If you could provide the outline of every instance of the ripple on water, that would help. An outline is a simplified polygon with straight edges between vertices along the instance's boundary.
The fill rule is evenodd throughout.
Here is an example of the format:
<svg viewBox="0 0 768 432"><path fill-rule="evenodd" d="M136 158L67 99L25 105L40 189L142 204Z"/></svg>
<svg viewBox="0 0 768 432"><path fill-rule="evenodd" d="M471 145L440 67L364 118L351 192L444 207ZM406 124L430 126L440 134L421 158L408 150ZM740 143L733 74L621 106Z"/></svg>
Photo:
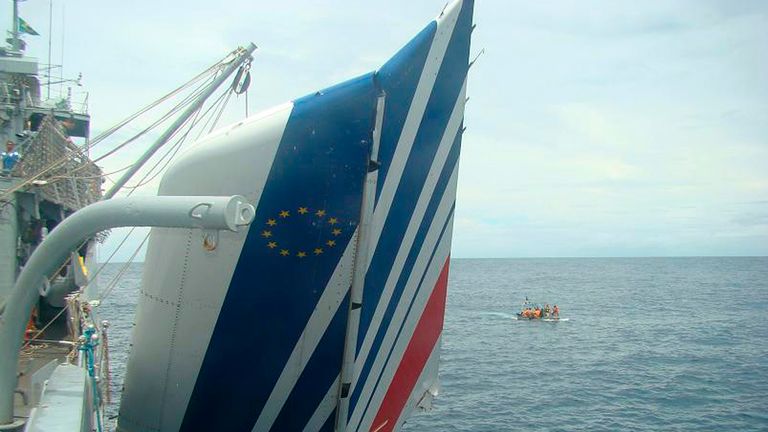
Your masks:
<svg viewBox="0 0 768 432"><path fill-rule="evenodd" d="M441 369L442 391L432 411L411 417L405 429L418 431L535 429L547 431L569 430L768 430L768 409L768 324L765 313L768 303L768 258L674 258L670 259L541 259L519 260L453 260L451 270ZM534 301L557 302L572 321L546 326L541 323L505 319L526 295ZM726 299L745 299L730 306L722 313Z"/></svg>
<svg viewBox="0 0 768 432"><path fill-rule="evenodd" d="M494 431L532 428L538 431L589 431L768 430L768 258L638 258L632 259L568 259L452 260L441 358L441 391L431 411L412 416L405 428L412 431ZM101 316L112 321L111 331L114 401L119 397L142 266L135 264L100 309ZM570 321L554 323L518 321L512 318L525 295L535 301L557 303ZM120 268L109 265L103 274L106 279ZM109 414L118 413L114 405Z"/></svg>

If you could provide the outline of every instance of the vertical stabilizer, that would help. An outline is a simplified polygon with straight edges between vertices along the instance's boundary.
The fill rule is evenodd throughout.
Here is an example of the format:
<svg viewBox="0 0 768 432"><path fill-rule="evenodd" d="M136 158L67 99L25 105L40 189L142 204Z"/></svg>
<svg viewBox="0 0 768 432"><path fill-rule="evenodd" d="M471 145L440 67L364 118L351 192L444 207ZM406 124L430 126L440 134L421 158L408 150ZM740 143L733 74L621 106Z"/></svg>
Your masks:
<svg viewBox="0 0 768 432"><path fill-rule="evenodd" d="M364 290L355 367L355 379L351 386L348 430L396 430L428 391L437 388L437 369L444 312L459 156L464 112L473 2L465 0L450 3L438 17L377 72L377 79L387 97L379 156L381 167L372 227L370 261Z"/></svg>
<svg viewBox="0 0 768 432"><path fill-rule="evenodd" d="M119 421L121 431L232 430L393 430L436 389L463 118L473 1L455 1L379 70L294 101L214 133L177 161L163 177L160 195L244 195L256 208L256 216L247 233L221 233L214 249L203 247L199 232L156 229L151 234Z"/></svg>

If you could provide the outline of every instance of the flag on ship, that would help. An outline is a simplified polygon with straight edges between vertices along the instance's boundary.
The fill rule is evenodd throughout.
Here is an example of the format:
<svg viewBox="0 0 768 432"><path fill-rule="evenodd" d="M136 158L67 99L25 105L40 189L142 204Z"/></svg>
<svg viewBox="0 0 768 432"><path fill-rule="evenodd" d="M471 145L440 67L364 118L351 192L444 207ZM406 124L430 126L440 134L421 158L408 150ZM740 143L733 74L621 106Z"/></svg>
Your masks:
<svg viewBox="0 0 768 432"><path fill-rule="evenodd" d="M19 17L18 20L18 32L31 35L35 36L40 34L30 26L23 18Z"/></svg>

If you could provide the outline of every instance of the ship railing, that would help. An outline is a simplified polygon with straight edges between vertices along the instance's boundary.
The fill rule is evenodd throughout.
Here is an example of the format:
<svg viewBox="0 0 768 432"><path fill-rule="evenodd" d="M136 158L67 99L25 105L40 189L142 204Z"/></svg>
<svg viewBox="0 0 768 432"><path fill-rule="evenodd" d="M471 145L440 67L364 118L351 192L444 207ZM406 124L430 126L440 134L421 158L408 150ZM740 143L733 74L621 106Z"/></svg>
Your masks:
<svg viewBox="0 0 768 432"><path fill-rule="evenodd" d="M7 105L14 105L18 104L21 100L21 93L18 87L13 85L6 82L2 82L0 86L0 103Z"/></svg>
<svg viewBox="0 0 768 432"><path fill-rule="evenodd" d="M25 102L27 106L31 106L35 105L35 103L30 92L24 92Z"/></svg>
<svg viewBox="0 0 768 432"><path fill-rule="evenodd" d="M73 92L72 87L68 87L65 89L53 90L49 93L46 93L47 95L43 104L48 108L53 107L58 110L63 110L70 111L76 114L88 114L89 92Z"/></svg>
<svg viewBox="0 0 768 432"><path fill-rule="evenodd" d="M0 83L0 103L5 104L10 104L11 102L11 92L10 92L8 84L4 82Z"/></svg>

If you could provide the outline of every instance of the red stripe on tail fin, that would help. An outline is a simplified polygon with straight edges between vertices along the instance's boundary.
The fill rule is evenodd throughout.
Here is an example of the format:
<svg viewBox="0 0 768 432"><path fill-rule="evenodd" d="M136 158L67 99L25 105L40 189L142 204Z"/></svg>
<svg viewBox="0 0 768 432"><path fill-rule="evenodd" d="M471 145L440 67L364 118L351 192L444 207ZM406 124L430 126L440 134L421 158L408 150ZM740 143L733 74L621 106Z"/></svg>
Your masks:
<svg viewBox="0 0 768 432"><path fill-rule="evenodd" d="M442 331L443 327L450 257L448 257L418 323L401 361L374 420L371 431L384 432L392 431L428 360Z"/></svg>

